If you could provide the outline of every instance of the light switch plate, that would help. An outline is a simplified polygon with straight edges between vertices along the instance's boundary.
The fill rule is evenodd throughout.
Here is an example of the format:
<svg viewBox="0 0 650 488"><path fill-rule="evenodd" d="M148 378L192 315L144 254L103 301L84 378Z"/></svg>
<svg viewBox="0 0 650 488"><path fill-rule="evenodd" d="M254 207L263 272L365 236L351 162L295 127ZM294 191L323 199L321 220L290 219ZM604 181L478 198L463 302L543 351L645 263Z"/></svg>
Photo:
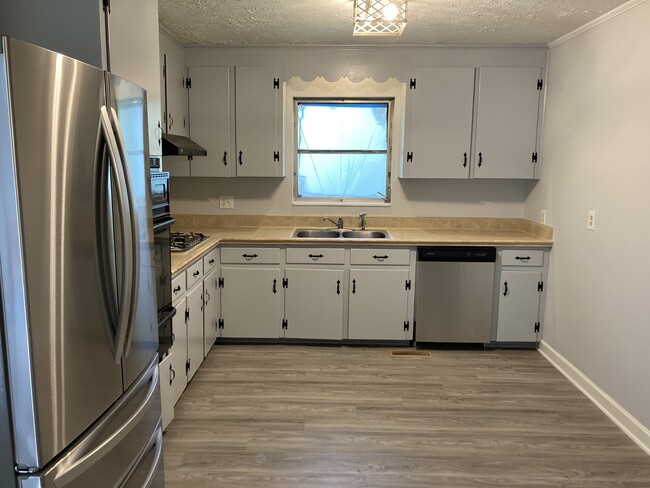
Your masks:
<svg viewBox="0 0 650 488"><path fill-rule="evenodd" d="M595 230L595 221L596 213L593 209L588 212L588 218L587 229L593 231Z"/></svg>
<svg viewBox="0 0 650 488"><path fill-rule="evenodd" d="M220 208L223 209L234 209L234 197L232 196L220 196Z"/></svg>
<svg viewBox="0 0 650 488"><path fill-rule="evenodd" d="M546 224L546 217L547 215L546 210L541 210L540 219L540 223L542 224Z"/></svg>

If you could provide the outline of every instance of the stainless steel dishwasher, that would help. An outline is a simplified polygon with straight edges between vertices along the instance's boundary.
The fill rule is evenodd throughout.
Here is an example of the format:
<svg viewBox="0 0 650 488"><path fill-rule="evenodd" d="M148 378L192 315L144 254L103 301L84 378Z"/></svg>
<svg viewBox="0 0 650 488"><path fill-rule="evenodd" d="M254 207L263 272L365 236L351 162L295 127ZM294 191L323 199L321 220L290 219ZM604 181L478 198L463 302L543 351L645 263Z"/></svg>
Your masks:
<svg viewBox="0 0 650 488"><path fill-rule="evenodd" d="M438 247L418 247L418 256L416 290L416 316L415 332L417 345L421 346L430 343L489 343L491 338L494 278L496 251L495 247Z"/></svg>

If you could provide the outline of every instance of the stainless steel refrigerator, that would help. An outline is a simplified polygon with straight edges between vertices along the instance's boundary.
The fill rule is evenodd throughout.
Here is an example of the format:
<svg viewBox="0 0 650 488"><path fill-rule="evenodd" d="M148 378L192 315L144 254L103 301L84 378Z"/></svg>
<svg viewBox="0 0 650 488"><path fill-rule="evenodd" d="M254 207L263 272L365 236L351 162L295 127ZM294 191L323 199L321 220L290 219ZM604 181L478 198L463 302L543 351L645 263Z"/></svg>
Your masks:
<svg viewBox="0 0 650 488"><path fill-rule="evenodd" d="M4 36L0 56L0 313L1 344L0 379L0 487L158 487L164 485L157 354L158 334L154 284L146 125L146 91L122 79L71 58Z"/></svg>

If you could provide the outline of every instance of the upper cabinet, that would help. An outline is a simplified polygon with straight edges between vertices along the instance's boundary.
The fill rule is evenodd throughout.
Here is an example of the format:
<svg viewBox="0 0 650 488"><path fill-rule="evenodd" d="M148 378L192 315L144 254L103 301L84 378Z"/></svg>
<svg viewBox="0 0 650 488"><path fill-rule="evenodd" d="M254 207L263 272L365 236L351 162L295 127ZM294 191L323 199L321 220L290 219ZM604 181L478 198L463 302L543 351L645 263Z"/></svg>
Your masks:
<svg viewBox="0 0 650 488"><path fill-rule="evenodd" d="M405 148L400 176L404 178L477 178L532 179L539 178L538 132L541 126L541 106L543 82L543 69L535 67L490 67L486 68L416 68L410 83L410 105Z"/></svg>
<svg viewBox="0 0 650 488"><path fill-rule="evenodd" d="M178 59L171 54L165 53L163 56L163 76L165 85L163 118L165 122L165 132L178 135L189 136L188 104L187 99L187 69L184 62Z"/></svg>

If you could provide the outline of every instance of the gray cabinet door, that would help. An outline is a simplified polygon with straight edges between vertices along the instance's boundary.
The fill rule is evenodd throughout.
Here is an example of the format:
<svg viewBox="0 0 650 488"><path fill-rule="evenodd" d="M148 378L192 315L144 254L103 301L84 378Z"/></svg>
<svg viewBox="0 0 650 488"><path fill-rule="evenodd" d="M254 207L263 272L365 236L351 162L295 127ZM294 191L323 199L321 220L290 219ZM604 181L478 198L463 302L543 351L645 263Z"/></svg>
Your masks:
<svg viewBox="0 0 650 488"><path fill-rule="evenodd" d="M204 347L203 326L203 311L204 307L203 286L202 281L187 293L187 307L189 311L189 315L187 321L187 357L189 362L188 375L188 381L190 381L198 370L204 358L203 351Z"/></svg>
<svg viewBox="0 0 650 488"><path fill-rule="evenodd" d="M205 358L214 344L218 334L219 304L220 297L218 283L218 273L214 270L208 277L204 279L204 341L204 347L203 352Z"/></svg>
<svg viewBox="0 0 650 488"><path fill-rule="evenodd" d="M222 267L222 276L224 283L222 290L222 317L224 324L221 337L248 338L278 338L281 324L280 309L282 292L281 277L279 269L251 267Z"/></svg>
<svg viewBox="0 0 650 488"><path fill-rule="evenodd" d="M539 318L540 298L541 294L538 290L538 284L542 279L542 272L537 270L530 271L517 270L513 271L502 271L501 276L499 294L499 303L497 329L497 342L536 342L538 334L535 330L535 325Z"/></svg>
<svg viewBox="0 0 650 488"><path fill-rule="evenodd" d="M189 92L189 110L191 115L190 126L190 137L207 150L207 156L194 158L191 163L191 176L225 177L232 176L235 160L231 145L231 123L234 119L231 108L231 68L225 67L189 67L189 73L192 83Z"/></svg>
<svg viewBox="0 0 650 488"><path fill-rule="evenodd" d="M280 90L274 87L274 80L277 76L275 67L236 67L236 166L237 176L284 176L279 139L279 110ZM278 152L277 161L274 155Z"/></svg>
<svg viewBox="0 0 650 488"><path fill-rule="evenodd" d="M485 178L532 179L535 175L535 165L532 154L537 151L537 137L541 90L537 89L537 84L542 75L542 69L538 67L491 67L479 69L479 83L476 128L476 140L474 154L474 178Z"/></svg>
<svg viewBox="0 0 650 488"><path fill-rule="evenodd" d="M369 269L350 269L349 339L380 340L406 340L412 338L412 327L405 331L404 324L408 316L408 290L406 290L406 282L409 278L409 270Z"/></svg>
<svg viewBox="0 0 650 488"><path fill-rule="evenodd" d="M185 86L187 71L183 62L167 54L166 57L166 98L167 102L166 109L166 128L168 133L186 136L189 136L189 130L187 116L187 90Z"/></svg>
<svg viewBox="0 0 650 488"><path fill-rule="evenodd" d="M287 268L285 273L288 280L288 284L285 294L285 317L287 321L287 327L284 331L285 338L342 340L344 274L343 270L331 269L309 269Z"/></svg>
<svg viewBox="0 0 650 488"><path fill-rule="evenodd" d="M409 178L442 178L465 179L469 177L475 68L431 67L429 68L417 68L413 71L417 86L410 90L410 142L406 144L406 154L412 153L409 157L405 157L402 176Z"/></svg>
<svg viewBox="0 0 650 488"><path fill-rule="evenodd" d="M186 360L187 362L187 331L185 318L187 305L186 299L184 298L173 304L177 311L172 320L173 340L171 365L175 375L172 382L173 398L173 403L176 404L187 385Z"/></svg>

